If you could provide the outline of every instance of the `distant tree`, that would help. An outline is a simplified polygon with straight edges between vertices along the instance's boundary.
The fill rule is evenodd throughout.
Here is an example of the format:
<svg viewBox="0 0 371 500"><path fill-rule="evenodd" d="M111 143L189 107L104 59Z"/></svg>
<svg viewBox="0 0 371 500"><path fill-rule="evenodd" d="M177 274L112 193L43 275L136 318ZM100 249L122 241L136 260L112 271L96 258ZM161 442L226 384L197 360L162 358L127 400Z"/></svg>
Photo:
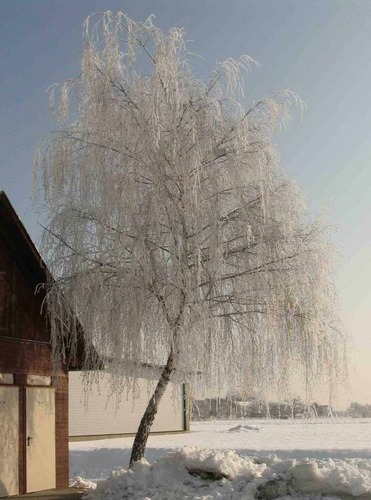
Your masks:
<svg viewBox="0 0 371 500"><path fill-rule="evenodd" d="M240 418L245 418L243 407L239 404L239 400L233 396L229 396L224 398L208 398L201 400L192 400L192 419L197 420L202 420L213 419L224 420Z"/></svg>
<svg viewBox="0 0 371 500"><path fill-rule="evenodd" d="M371 418L371 404L365 404L363 405L357 402L352 402L349 407L346 411L346 415L348 415L354 418Z"/></svg>
<svg viewBox="0 0 371 500"><path fill-rule="evenodd" d="M331 406L327 405L319 405L318 403L314 402L312 406L314 413L315 417L333 417L337 415L335 413Z"/></svg>
<svg viewBox="0 0 371 500"><path fill-rule="evenodd" d="M285 403L290 410L290 418L291 418L295 419L298 415L302 415L304 413L305 409L305 405L303 401L297 396L294 397L290 398L289 398L285 400Z"/></svg>
<svg viewBox="0 0 371 500"><path fill-rule="evenodd" d="M189 63L183 30L174 28L166 34L154 26L151 19L138 24L122 13L105 12L93 26L91 16L86 22L80 75L59 87L57 114L61 128L44 140L35 159L41 188L41 201L50 213L41 248L55 280L47 284L46 304L49 312L55 359L58 366L68 344L73 353L80 332L76 323L76 312L87 338L110 365L110 371L129 377L140 374L141 363L161 366L159 381L142 419L133 445L131 464L143 457L146 441L160 401L170 379L220 387L245 384L248 391L271 386L284 391L292 371L300 370L308 386L326 372L337 379L341 362L343 339L334 313L335 295L331 280L331 252L324 239L327 229L320 221L309 222L300 192L280 168L278 155L270 135L286 122L292 93L285 91L247 107L239 96L243 93L243 73L255 63L247 56L218 63L207 82L196 79ZM88 364L94 351L84 353ZM130 374L123 369L130 362ZM51 93L52 108L56 88Z"/></svg>
<svg viewBox="0 0 371 500"><path fill-rule="evenodd" d="M282 403L278 402L270 402L269 405L269 409L271 418L277 418L279 419L283 417L284 415L282 411L282 407L283 407Z"/></svg>

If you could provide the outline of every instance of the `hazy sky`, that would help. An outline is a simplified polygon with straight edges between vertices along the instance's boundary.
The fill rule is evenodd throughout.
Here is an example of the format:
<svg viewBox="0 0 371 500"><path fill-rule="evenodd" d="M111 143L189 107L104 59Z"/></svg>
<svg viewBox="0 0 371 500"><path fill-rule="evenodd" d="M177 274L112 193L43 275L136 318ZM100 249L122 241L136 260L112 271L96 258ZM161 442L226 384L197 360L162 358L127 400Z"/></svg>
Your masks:
<svg viewBox="0 0 371 500"><path fill-rule="evenodd" d="M46 90L52 84L64 80L79 73L83 21L91 12L120 9L139 22L154 13L156 25L164 29L179 25L186 29L190 50L203 57L194 59L193 64L199 77L208 74L217 60L248 54L262 65L249 76L246 94L249 100L271 95L282 88L292 88L308 105L302 121L298 112L294 110L294 119L289 129L276 138L281 150L283 163L305 192L311 209L316 212L323 206L328 207L337 229L334 239L340 248L338 280L342 312L354 345L351 356L350 393L345 399L371 403L371 110L371 0L75 0L0 0L0 189L4 189L34 240L40 233L30 199L33 155L37 141L51 128Z"/></svg>

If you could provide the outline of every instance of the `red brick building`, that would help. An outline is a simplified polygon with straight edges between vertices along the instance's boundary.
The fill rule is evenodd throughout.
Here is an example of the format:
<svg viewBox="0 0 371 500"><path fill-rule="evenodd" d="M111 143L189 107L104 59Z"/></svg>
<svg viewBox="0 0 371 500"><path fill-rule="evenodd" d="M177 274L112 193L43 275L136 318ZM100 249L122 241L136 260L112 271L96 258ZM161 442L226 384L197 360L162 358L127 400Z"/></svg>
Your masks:
<svg viewBox="0 0 371 500"><path fill-rule="evenodd" d="M45 282L46 269L40 256L4 192L0 192L0 423L0 497L10 495L54 488L64 488L68 486L69 463L68 454L68 371L65 365L57 376L53 373L51 340L45 315L41 310L42 302L44 297L43 290L35 294L35 290L38 284Z"/></svg>

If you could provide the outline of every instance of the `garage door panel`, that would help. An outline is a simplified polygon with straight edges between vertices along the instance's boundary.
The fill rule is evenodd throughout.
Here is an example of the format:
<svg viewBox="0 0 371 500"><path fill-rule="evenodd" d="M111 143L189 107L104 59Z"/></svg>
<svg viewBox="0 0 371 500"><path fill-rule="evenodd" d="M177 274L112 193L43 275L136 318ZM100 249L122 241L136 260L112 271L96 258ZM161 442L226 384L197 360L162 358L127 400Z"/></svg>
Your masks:
<svg viewBox="0 0 371 500"><path fill-rule="evenodd" d="M55 488L56 484L56 464L55 441L55 390L51 388L27 387L26 392L26 444L27 492L32 492Z"/></svg>
<svg viewBox="0 0 371 500"><path fill-rule="evenodd" d="M103 374L99 380L99 385L93 385L87 399L84 392L79 372L72 372L69 378L69 436L90 436L108 434L116 434L135 433L157 382L148 383L146 379L137 379L133 388L125 389L120 402L118 403L115 395L110 397L111 392L108 375ZM183 396L181 388L170 383L160 403L159 410L155 418L152 430L156 432L167 431L183 431Z"/></svg>

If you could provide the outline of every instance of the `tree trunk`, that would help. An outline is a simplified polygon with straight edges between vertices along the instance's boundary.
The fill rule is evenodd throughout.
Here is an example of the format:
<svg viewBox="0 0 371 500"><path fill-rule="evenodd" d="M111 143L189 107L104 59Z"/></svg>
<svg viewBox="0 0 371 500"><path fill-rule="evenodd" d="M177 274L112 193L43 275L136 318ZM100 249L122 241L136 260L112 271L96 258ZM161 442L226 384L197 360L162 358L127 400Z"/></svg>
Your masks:
<svg viewBox="0 0 371 500"><path fill-rule="evenodd" d="M169 383L171 375L175 368L176 360L175 354L173 350L171 350L166 364L161 374L160 379L152 396L149 402L139 425L134 441L129 465L130 467L136 462L143 458L150 430L157 412L162 397Z"/></svg>

